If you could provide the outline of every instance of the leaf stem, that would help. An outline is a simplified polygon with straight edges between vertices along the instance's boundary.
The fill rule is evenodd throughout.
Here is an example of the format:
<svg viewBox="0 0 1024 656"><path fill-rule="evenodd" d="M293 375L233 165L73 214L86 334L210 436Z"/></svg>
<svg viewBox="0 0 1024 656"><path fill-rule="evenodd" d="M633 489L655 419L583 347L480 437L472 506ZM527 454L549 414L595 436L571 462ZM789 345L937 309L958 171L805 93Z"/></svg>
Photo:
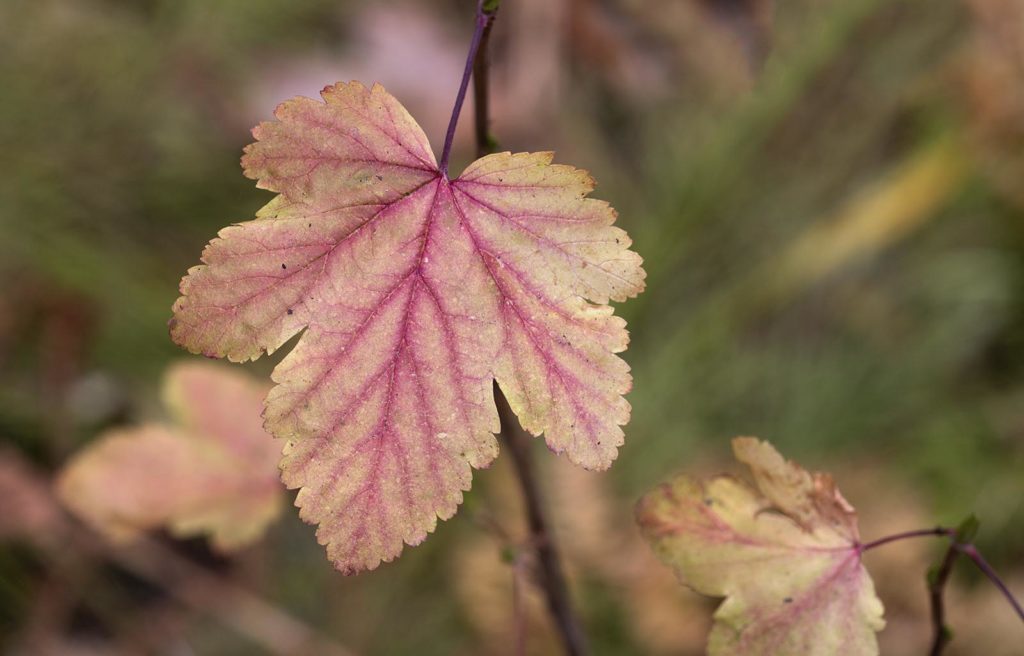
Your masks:
<svg viewBox="0 0 1024 656"><path fill-rule="evenodd" d="M532 438L522 429L503 394L495 383L495 394L501 425L501 433L509 447L526 506L528 524L531 536L530 544L535 548L539 567L539 583L545 595L548 608L562 641L566 653L570 656L583 656L588 653L585 637L571 602L561 565L561 561L554 537L549 529L535 473L531 450Z"/></svg>
<svg viewBox="0 0 1024 656"><path fill-rule="evenodd" d="M439 169L447 179L450 154L460 113L463 105L476 58L485 32L489 32L488 28L497 10L485 11L484 0L477 0L475 26L469 50L463 75L452 112L445 139Z"/></svg>
<svg viewBox="0 0 1024 656"><path fill-rule="evenodd" d="M1024 622L1024 608L1014 596L1008 587L983 557L971 541L978 528L977 519L972 515L957 528L938 527L908 531L886 536L867 543L856 545L857 552L861 554L871 549L894 542L914 537L944 536L949 538L950 543L939 565L930 569L927 577L933 632L932 646L929 652L930 656L940 656L953 637L953 633L947 624L944 600L944 591L956 560L962 554L970 559L1000 591L1012 607L1019 618Z"/></svg>
<svg viewBox="0 0 1024 656"><path fill-rule="evenodd" d="M929 529L922 529L904 532L886 536L864 544L858 545L858 551L862 553L880 546L893 542L911 538L922 537L950 536L956 533L954 529L942 527L937 527Z"/></svg>

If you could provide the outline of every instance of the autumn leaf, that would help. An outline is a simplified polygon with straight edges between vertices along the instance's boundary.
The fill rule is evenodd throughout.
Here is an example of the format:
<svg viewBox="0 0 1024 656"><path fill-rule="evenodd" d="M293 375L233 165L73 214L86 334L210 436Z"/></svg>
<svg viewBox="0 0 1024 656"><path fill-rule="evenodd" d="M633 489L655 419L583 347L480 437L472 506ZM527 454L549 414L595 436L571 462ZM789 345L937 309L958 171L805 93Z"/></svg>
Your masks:
<svg viewBox="0 0 1024 656"><path fill-rule="evenodd" d="M709 642L709 655L761 655L856 656L879 653L875 633L884 627L882 604L875 595L873 583L862 564L856 513L839 492L829 474L811 473L782 458L769 443L750 438L737 438L732 442L736 459L750 467L757 489L729 476L718 476L704 483L682 475L648 493L638 504L637 517L643 533L660 557L676 570L683 582L702 593L726 598L716 611Z"/></svg>
<svg viewBox="0 0 1024 656"><path fill-rule="evenodd" d="M247 176L278 195L251 221L223 229L183 281L171 325L172 339L193 352L242 362L274 351L302 331L296 347L272 372L277 385L266 400L266 428L287 441L282 465L284 482L300 490L296 502L305 521L319 524L318 538L339 570L350 574L395 558L405 544L419 544L441 519L452 517L471 481L471 468L487 466L496 455L499 425L491 382L496 379L524 427L576 463L592 469L608 468L622 442L630 407L622 396L632 385L627 365L615 355L628 345L625 324L606 303L639 294L645 277L625 231L612 226L616 215L607 203L586 198L595 183L585 171L552 163L552 153L490 155L474 162L453 182L440 171L424 134L406 110L378 84L369 89L354 81L324 88L322 101L298 97L277 107L276 120L259 125L242 161Z"/></svg>
<svg viewBox="0 0 1024 656"><path fill-rule="evenodd" d="M225 551L238 548L257 540L282 509L283 489L278 478L279 445L261 428L260 412L265 389L245 376L210 363L188 363L169 368L163 390L164 402L177 419L177 426L154 424L111 431L84 449L68 463L58 478L57 489L61 501L83 520L116 541L129 540L143 530L165 527L182 536L209 534L215 547Z"/></svg>
<svg viewBox="0 0 1024 656"><path fill-rule="evenodd" d="M48 483L21 454L8 446L0 447L0 542L11 539L34 539L50 537L61 516L60 510L54 500Z"/></svg>

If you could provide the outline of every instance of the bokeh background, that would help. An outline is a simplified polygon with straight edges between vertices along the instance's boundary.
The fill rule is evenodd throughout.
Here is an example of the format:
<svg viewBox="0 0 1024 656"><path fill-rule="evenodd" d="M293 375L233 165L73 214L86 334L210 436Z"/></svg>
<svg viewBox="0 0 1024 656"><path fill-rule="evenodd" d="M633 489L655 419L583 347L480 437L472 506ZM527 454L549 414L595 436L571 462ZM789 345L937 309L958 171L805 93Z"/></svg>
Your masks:
<svg viewBox="0 0 1024 656"><path fill-rule="evenodd" d="M591 170L646 261L648 290L618 310L630 321L633 417L618 461L606 475L579 472L536 448L551 512L595 654L700 654L714 603L681 589L639 540L630 513L638 496L677 470L706 474L729 468L729 437L756 434L807 465L832 472L861 515L863 537L957 522L972 511L982 520L977 544L1020 597L1024 588L1024 0L591 0L504 0L493 35L493 131L503 150L557 150L557 159ZM252 125L269 117L276 103L344 79L381 82L411 110L439 149L472 29L472 0L380 2L325 0L3 0L0 17L0 652L8 654L316 654L310 635L357 654L508 654L525 623L530 654L557 653L557 644L533 587L517 489L505 456L480 473L460 513L423 544L374 572L346 579L332 570L312 533L289 508L258 545L226 557L203 542L156 534L130 549L109 545L54 507L48 482L71 455L109 428L160 418L158 383L168 363L189 357L169 342L166 325L180 278L221 226L248 218L270 198L242 176L237 162ZM868 557L890 620L881 637L883 654L922 654L930 641L923 573L943 548L927 541L897 545ZM1024 628L990 586L964 563L949 589L954 654L1020 655ZM472 157L471 110L461 124L453 170ZM277 356L246 366L265 378ZM56 523L72 537L50 539Z"/></svg>

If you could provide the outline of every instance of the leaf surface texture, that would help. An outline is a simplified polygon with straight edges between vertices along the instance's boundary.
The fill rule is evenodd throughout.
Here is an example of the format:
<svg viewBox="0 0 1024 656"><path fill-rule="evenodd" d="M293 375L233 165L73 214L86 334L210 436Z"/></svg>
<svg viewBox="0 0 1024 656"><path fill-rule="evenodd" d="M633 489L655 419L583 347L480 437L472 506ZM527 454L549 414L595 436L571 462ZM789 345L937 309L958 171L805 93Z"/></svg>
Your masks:
<svg viewBox="0 0 1024 656"><path fill-rule="evenodd" d="M616 214L607 203L587 198L595 183L585 171L552 163L552 153L490 155L474 162L454 182L440 172L425 135L405 109L378 84L369 89L355 81L325 88L322 101L300 97L280 105L275 120L258 126L242 160L245 174L278 195L251 221L223 229L183 281L171 324L172 339L193 352L242 362L274 351L301 331L297 345L275 369L265 412L267 430L286 441L282 465L284 482L297 489L302 518L319 525L318 537L339 570L353 574L397 557L405 544L416 544L456 510L471 482L471 468L487 466L496 455L499 425L491 386L496 379L524 427L574 462L592 469L608 468L622 442L630 407L622 396L632 385L627 365L617 355L629 342L624 323L606 303L623 300L642 291L644 273L624 231L613 226Z"/></svg>

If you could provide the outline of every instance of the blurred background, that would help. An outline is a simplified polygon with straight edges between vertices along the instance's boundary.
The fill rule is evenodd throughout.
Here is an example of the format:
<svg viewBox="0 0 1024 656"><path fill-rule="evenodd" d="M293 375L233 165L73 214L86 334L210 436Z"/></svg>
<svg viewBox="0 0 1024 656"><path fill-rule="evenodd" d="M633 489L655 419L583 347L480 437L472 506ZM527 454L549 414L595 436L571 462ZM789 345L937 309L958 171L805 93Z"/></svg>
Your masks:
<svg viewBox="0 0 1024 656"><path fill-rule="evenodd" d="M832 472L860 515L864 538L980 517L978 546L1021 598L1024 582L1024 0L504 0L492 38L493 131L503 150L557 150L557 160L591 170L646 261L648 291L618 309L630 322L633 415L619 459L607 475L578 471L534 446L574 591L596 654L701 654L714 603L678 586L637 537L631 506L641 494L678 470L707 475L729 467L729 437L759 435L809 467ZM533 586L519 498L506 456L479 473L460 513L394 563L351 579L337 574L290 504L260 543L230 556L215 552L203 539L179 540L158 532L129 548L109 544L56 506L50 481L70 456L108 429L164 418L157 391L166 366L189 357L169 341L166 325L180 278L221 226L250 218L270 198L242 176L237 161L255 123L270 118L276 103L341 80L379 81L407 106L439 149L472 29L473 0L378 2L335 0L3 0L0 11L0 652L7 654L509 654L524 623L530 654L557 653L557 643ZM942 553L942 543L897 544L868 556L890 624L880 636L883 654L925 654L930 637L923 573ZM964 563L949 589L954 654L1020 655L1024 629L995 591ZM452 171L473 155L471 111L465 111ZM280 355L244 367L263 380Z"/></svg>

